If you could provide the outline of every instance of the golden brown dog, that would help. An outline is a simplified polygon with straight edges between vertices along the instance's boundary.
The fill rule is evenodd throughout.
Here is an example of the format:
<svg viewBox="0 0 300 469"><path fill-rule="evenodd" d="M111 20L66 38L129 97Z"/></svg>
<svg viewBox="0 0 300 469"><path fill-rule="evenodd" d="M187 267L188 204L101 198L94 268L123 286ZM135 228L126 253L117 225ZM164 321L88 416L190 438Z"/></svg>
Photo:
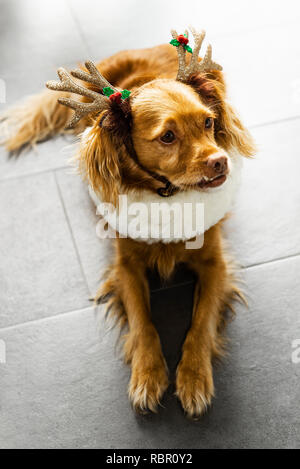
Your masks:
<svg viewBox="0 0 300 469"><path fill-rule="evenodd" d="M80 169L96 193L101 193L102 200L115 203L118 194L131 190L147 190L156 192L163 183L151 176L152 172L161 175L182 191L192 188L202 191L209 191L225 182L228 171L228 152L233 150L244 156L251 156L254 151L253 141L226 99L226 90L221 70L192 74L185 83L176 81L177 57L175 48L170 45L162 45L149 49L122 52L100 62L96 67L113 86L133 91L130 98L130 125L122 127L117 113L109 110L82 120L75 131L80 132L91 125L89 140L81 143L79 158ZM164 279L171 275L177 263L186 263L197 275L198 281L195 292L192 324L183 346L182 357L177 369L176 392L186 413L194 417L200 416L211 402L214 392L212 360L223 353L221 330L224 320L224 309L229 306L238 292L222 246L221 223L217 223L205 233L203 248L196 250L186 250L184 242L164 244L160 242L148 244L128 238L116 239L115 257L106 280L97 293L98 300L107 294L112 294L110 301L119 317L128 322L129 329L125 341L125 357L132 369L129 391L129 398L138 411L155 410L168 385L168 372L161 348L159 336L151 321L149 294L146 270L156 268ZM48 90L28 100L25 106L8 113L7 118L20 121L19 129L6 141L7 150L14 151L63 131L72 111L57 103L57 93ZM128 131L138 159L138 164L128 153L128 147L124 142ZM61 97L69 97L69 93L61 91Z"/></svg>

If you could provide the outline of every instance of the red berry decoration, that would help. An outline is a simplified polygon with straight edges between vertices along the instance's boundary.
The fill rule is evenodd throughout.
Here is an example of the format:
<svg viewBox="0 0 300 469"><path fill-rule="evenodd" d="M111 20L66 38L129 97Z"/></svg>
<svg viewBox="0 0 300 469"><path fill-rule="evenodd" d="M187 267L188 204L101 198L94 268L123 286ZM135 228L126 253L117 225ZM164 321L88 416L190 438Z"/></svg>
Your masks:
<svg viewBox="0 0 300 469"><path fill-rule="evenodd" d="M191 47L188 45L187 45L189 41L187 35L188 34L180 34L182 35L178 35L175 39L174 37L170 42L170 44L176 47L177 47L181 46L184 50L190 53L192 53L193 52Z"/></svg>
<svg viewBox="0 0 300 469"><path fill-rule="evenodd" d="M177 40L180 44L187 45L189 41L188 38L183 35L179 35L178 37L177 35Z"/></svg>
<svg viewBox="0 0 300 469"><path fill-rule="evenodd" d="M109 97L109 98L111 101L119 104L121 102L122 96L121 92L116 92L112 94Z"/></svg>

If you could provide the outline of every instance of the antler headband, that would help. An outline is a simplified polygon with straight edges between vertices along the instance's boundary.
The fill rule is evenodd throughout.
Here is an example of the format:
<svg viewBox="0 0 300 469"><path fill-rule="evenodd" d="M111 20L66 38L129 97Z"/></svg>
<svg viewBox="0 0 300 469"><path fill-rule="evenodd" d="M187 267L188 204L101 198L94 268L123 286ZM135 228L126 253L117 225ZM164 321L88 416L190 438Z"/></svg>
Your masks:
<svg viewBox="0 0 300 469"><path fill-rule="evenodd" d="M110 102L115 102L119 103L123 100L128 98L131 92L125 89L121 92L110 84L101 74L96 67L91 61L86 61L85 65L89 73L79 69L73 70L69 73L63 68L59 68L57 72L61 82L49 81L46 84L47 88L57 91L66 91L89 98L92 102L88 103L76 101L70 98L59 98L58 102L75 110L75 113L71 120L67 125L66 129L71 129L78 123L80 119L87 115L102 111L103 110L109 108ZM72 78L72 76L81 80L99 87L103 94L92 90L76 83Z"/></svg>
<svg viewBox="0 0 300 469"><path fill-rule="evenodd" d="M57 91L64 91L73 93L88 98L92 102L78 102L71 98L59 98L58 102L73 109L75 114L67 125L66 129L74 128L81 118L88 115L98 113L110 107L111 101L119 104L130 96L130 91L126 90L121 91L110 84L101 74L96 67L91 61L87 61L85 65L88 72L79 69L73 70L69 73L63 68L59 68L57 72L61 82L51 81L46 83L47 88ZM177 47L178 59L178 71L176 80L186 82L191 74L213 70L223 70L220 65L212 61L212 50L211 45L208 45L206 53L203 59L199 62L198 58L201 46L205 37L205 32L197 32L194 28L190 27L194 39L195 45L193 50L187 45L189 41L187 29L183 35L178 35L175 30L171 30L172 38L170 44ZM79 84L72 79L72 76L100 88L100 93ZM189 64L187 65L185 56L186 51L192 54Z"/></svg>
<svg viewBox="0 0 300 469"><path fill-rule="evenodd" d="M173 38L169 43L177 47L178 59L178 71L176 80L186 82L191 74L196 73L214 70L222 70L221 66L215 62L212 61L212 47L209 43L204 57L200 62L198 59L199 53L206 34L205 31L197 32L194 28L190 26L190 30L194 38L195 45L193 50L187 45L189 41L188 36L188 30L185 31L184 35L180 35L174 30L170 30ZM186 64L186 51L192 54L189 65Z"/></svg>

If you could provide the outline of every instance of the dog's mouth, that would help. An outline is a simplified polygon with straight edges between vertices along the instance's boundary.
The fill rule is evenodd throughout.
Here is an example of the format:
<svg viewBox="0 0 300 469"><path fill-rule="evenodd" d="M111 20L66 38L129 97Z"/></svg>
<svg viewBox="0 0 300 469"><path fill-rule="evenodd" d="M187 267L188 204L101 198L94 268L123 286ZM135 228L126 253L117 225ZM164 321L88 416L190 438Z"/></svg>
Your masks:
<svg viewBox="0 0 300 469"><path fill-rule="evenodd" d="M194 184L194 187L200 189L213 188L217 187L221 185L226 181L227 177L225 174L210 178L209 178L205 176L202 177L200 181L196 184Z"/></svg>

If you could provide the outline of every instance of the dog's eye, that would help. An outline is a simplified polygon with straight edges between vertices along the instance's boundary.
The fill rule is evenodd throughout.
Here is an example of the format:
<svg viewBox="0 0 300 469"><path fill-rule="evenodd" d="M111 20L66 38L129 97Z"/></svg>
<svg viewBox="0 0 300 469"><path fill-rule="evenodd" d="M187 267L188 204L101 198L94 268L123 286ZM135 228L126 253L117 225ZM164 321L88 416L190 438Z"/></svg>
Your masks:
<svg viewBox="0 0 300 469"><path fill-rule="evenodd" d="M175 140L175 136L173 132L171 131L167 131L161 138L160 136L160 140L164 143L171 143Z"/></svg>
<svg viewBox="0 0 300 469"><path fill-rule="evenodd" d="M206 117L205 124L205 128L208 129L212 128L214 121L212 117L208 117L207 119Z"/></svg>

